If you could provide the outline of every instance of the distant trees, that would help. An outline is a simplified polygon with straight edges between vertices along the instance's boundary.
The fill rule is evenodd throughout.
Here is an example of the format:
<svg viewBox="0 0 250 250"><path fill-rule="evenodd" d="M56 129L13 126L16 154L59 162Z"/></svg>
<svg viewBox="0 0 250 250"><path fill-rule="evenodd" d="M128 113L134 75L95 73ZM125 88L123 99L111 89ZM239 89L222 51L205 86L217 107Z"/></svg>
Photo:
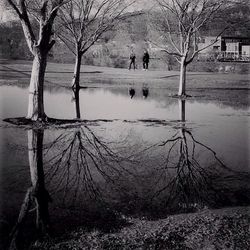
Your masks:
<svg viewBox="0 0 250 250"><path fill-rule="evenodd" d="M92 45L107 31L112 29L122 17L125 11L134 1L112 0L72 0L63 6L60 11L60 18L59 20L56 34L65 44L75 56L75 63L74 74L72 82L72 89L79 89L81 63L83 54L87 52ZM80 119L80 114L79 112L75 115Z"/></svg>
<svg viewBox="0 0 250 250"><path fill-rule="evenodd" d="M208 23L212 20L216 13L225 5L226 1L202 0L156 0L162 14L161 16L156 17L155 26L161 35L162 41L166 45L162 49L168 54L174 56L180 65L180 76L178 96L182 97L186 97L186 75L187 67L193 60L198 53L218 41L216 40L206 47L198 50L197 44L199 31ZM218 37L222 32L222 30L218 35Z"/></svg>
<svg viewBox="0 0 250 250"><path fill-rule="evenodd" d="M228 1L225 7L220 9L217 13L215 18L206 26L205 25L203 29L203 33L204 33L208 31L213 31L219 33L224 27L228 27L224 34L231 36L237 35L238 36L248 37L250 34L250 9L249 0L234 0L232 1Z"/></svg>
<svg viewBox="0 0 250 250"><path fill-rule="evenodd" d="M56 17L58 13L58 9L69 0L46 0L40 1L36 0L32 1L28 0L6 0L9 6L18 16L21 22L25 38L28 45L29 49L33 56L33 63L31 76L29 90L29 98L28 111L27 118L35 121L38 120L46 120L46 115L44 109L44 105L43 92L45 72L47 63L47 57L49 52L55 43L55 41L53 38L53 25ZM32 21L37 20L39 27L36 33L36 28L34 23Z"/></svg>

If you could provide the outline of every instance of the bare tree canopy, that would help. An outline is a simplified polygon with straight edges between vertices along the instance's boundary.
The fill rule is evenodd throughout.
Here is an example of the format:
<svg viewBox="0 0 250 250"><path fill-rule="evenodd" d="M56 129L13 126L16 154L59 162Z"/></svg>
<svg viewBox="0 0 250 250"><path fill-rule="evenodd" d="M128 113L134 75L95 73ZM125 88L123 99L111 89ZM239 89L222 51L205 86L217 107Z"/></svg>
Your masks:
<svg viewBox="0 0 250 250"><path fill-rule="evenodd" d="M123 18L125 18L124 13L135 1L111 0L72 0L64 5L60 10L60 17L57 24L56 33L57 35L75 56L75 65L74 74L72 82L72 89L80 89L80 76L81 62L83 54L86 53L105 32L110 30ZM76 112L76 117L80 119L80 111Z"/></svg>
<svg viewBox="0 0 250 250"><path fill-rule="evenodd" d="M47 33L52 32L52 26L55 18L57 14L59 8L64 4L70 0L46 0L42 1L36 0L6 0L18 16L21 21L24 32L24 34L30 50L34 54L35 47L42 46L46 46L45 50L50 50L54 43L54 40L48 42L47 40L51 38L44 34ZM32 20L36 20L39 24L39 32L37 35L34 28L32 24Z"/></svg>
<svg viewBox="0 0 250 250"><path fill-rule="evenodd" d="M60 38L75 55L77 53L76 49L76 45L80 53L85 53L100 37L105 31L112 29L119 19L121 19L124 12L133 2L128 2L120 0L73 0L64 5L61 9L60 14L60 18L59 23L57 29L57 34Z"/></svg>
<svg viewBox="0 0 250 250"><path fill-rule="evenodd" d="M179 91L178 96L185 96L186 68L187 65L192 62L196 55L202 50L206 49L206 47L199 50L197 44L199 32L206 24L210 22L217 12L225 5L227 1L203 0L156 0L161 11L161 15L156 16L155 25L159 32L160 32L163 46L161 46L162 50L170 55L174 56L181 66ZM217 37L218 38L222 34L224 30L221 30ZM218 42L216 38L214 42Z"/></svg>
<svg viewBox="0 0 250 250"><path fill-rule="evenodd" d="M29 91L29 102L27 118L33 120L42 120L46 119L46 115L44 111L43 89L45 73L47 64L47 59L48 53L56 42L53 38L53 27L54 21L57 15L58 9L64 4L69 2L71 0L45 0L41 1L37 0L6 0L10 8L16 13L19 18L21 22L25 38L28 45L30 52L34 55ZM34 22L35 19L38 23L39 27L38 32L35 31L36 25Z"/></svg>

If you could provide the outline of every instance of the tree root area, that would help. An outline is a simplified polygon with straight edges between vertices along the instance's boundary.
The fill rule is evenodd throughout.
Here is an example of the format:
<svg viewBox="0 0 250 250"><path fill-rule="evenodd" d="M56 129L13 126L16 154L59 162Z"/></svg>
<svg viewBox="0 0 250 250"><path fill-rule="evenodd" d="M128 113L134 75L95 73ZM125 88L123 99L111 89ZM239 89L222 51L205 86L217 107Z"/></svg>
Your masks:
<svg viewBox="0 0 250 250"><path fill-rule="evenodd" d="M172 98L177 98L183 100L187 99L188 98L192 98L193 96L185 94L186 95L179 95L175 94L177 95L171 95Z"/></svg>
<svg viewBox="0 0 250 250"><path fill-rule="evenodd" d="M28 129L32 128L33 129L43 129L51 127L58 127L62 128L77 127L77 126L92 124L98 122L111 122L114 120L91 120L71 119L61 119L51 118L47 117L46 120L42 121L34 121L25 117L18 117L16 118L7 118L2 121L4 121L10 124L21 127L24 127Z"/></svg>

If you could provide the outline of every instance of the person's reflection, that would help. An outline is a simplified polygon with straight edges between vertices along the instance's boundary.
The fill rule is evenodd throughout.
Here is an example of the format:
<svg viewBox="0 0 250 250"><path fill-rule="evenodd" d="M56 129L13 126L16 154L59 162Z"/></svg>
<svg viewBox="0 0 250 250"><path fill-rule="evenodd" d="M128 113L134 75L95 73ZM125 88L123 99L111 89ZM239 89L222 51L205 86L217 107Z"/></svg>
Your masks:
<svg viewBox="0 0 250 250"><path fill-rule="evenodd" d="M17 222L13 229L11 234L10 245L10 249L18 249L22 248L23 239L21 239L21 235L23 230L23 225L29 213L34 210L36 211L36 227L38 231L38 236L41 237L49 233L50 222L49 217L48 204L51 200L49 195L45 187L44 177L43 160L43 144L44 130L40 129L36 130L29 129L28 132L28 154L30 171L31 181L31 187L27 191L22 205L20 211ZM34 209L32 209L32 205L34 205Z"/></svg>
<svg viewBox="0 0 250 250"><path fill-rule="evenodd" d="M133 88L129 88L129 94L131 99L134 97L135 93L135 89Z"/></svg>
<svg viewBox="0 0 250 250"><path fill-rule="evenodd" d="M148 97L149 93L149 89L147 87L143 87L142 90L142 94L144 99L146 99Z"/></svg>

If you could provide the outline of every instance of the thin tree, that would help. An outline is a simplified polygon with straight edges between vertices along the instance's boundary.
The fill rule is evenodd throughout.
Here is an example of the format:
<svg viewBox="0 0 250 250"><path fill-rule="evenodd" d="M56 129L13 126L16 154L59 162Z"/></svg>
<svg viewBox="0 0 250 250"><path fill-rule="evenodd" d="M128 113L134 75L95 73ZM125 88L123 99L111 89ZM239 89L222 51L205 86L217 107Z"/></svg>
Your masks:
<svg viewBox="0 0 250 250"><path fill-rule="evenodd" d="M162 42L168 44L161 49L176 59L180 65L180 76L178 96L182 97L186 97L186 75L187 67L194 59L197 54L216 43L220 35L223 33L224 29L220 31L216 38L213 42L202 48L198 48L197 43L200 30L211 21L222 7L225 6L226 1L204 0L156 0L161 11L162 15L156 21L158 31L160 32L162 38Z"/></svg>
<svg viewBox="0 0 250 250"><path fill-rule="evenodd" d="M127 8L132 5L134 1L114 0L74 0L64 5L60 10L60 17L57 29L57 35L75 56L75 63L74 74L72 82L72 89L80 89L80 74L82 57L101 37L104 33L112 29L124 15L123 15ZM79 110L76 114L77 118L81 118Z"/></svg>
<svg viewBox="0 0 250 250"><path fill-rule="evenodd" d="M30 51L34 57L30 82L29 89L29 96L28 111L27 118L33 120L46 120L46 115L44 109L44 100L43 95L44 81L47 62L47 57L49 52L55 43L55 41L53 38L53 25L59 9L63 4L70 0L44 0L40 1L36 0L33 1L29 0L6 0L8 4L14 11L18 16L21 22L25 38ZM33 21L37 21L39 23L38 32L37 29L37 24Z"/></svg>

